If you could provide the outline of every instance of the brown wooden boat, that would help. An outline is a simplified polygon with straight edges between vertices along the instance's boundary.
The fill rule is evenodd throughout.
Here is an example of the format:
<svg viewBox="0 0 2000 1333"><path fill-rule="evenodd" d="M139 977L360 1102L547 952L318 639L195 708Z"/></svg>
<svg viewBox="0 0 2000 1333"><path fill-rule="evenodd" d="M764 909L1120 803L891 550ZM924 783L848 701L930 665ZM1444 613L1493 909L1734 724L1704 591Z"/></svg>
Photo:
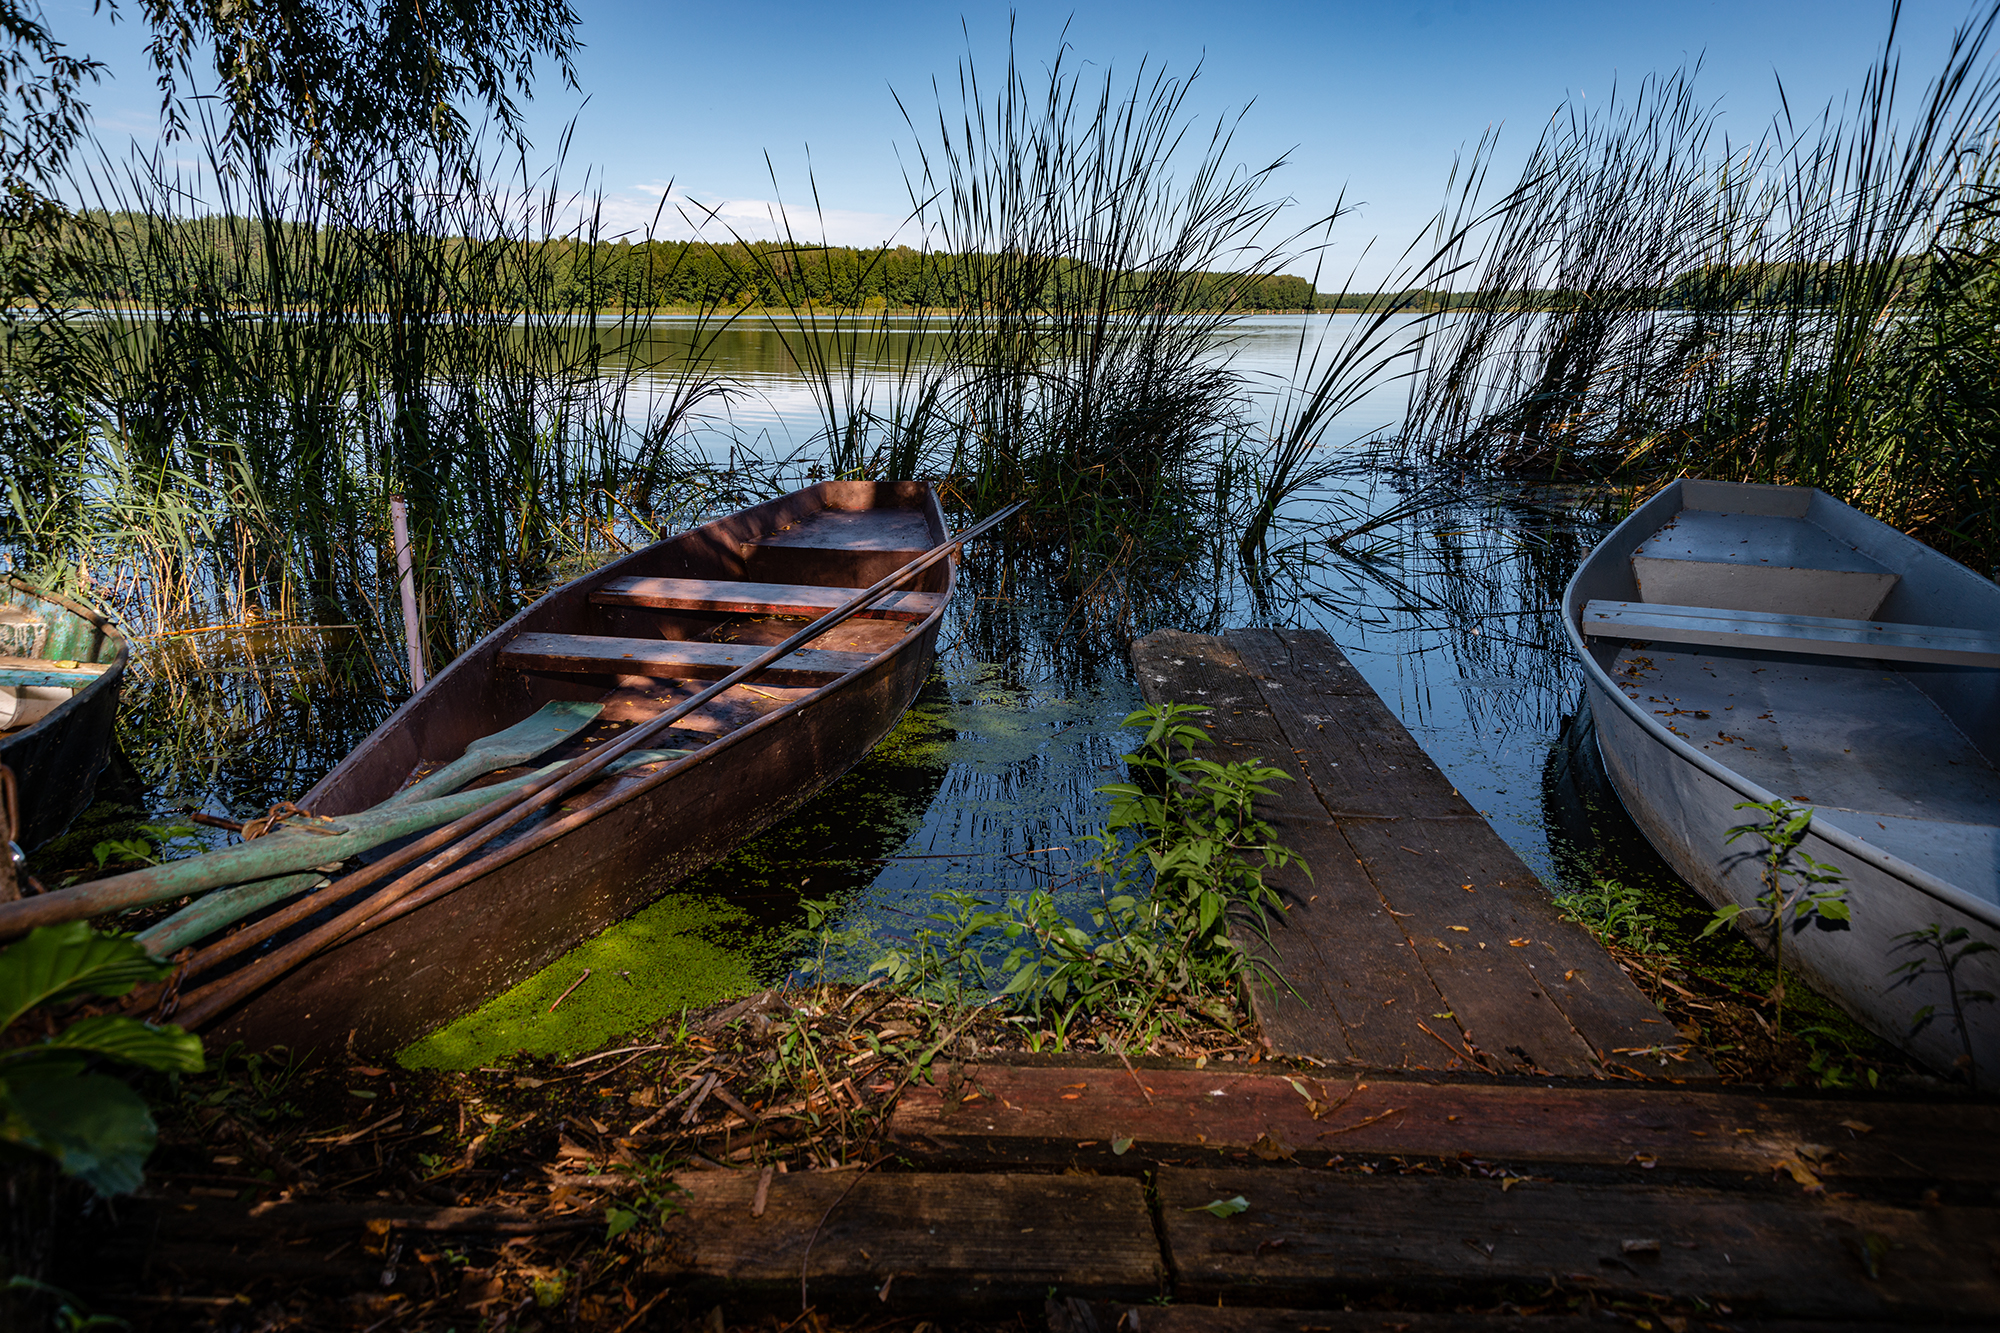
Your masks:
<svg viewBox="0 0 2000 1333"><path fill-rule="evenodd" d="M531 974L790 812L856 763L895 727L931 670L939 625L956 576L956 554L930 566L862 612L678 720L658 744L694 752L679 760L645 764L594 783L505 835L515 856L448 894L373 929L357 931L221 1016L207 1028L212 1048L228 1043L385 1054L436 1028ZM548 594L466 652L406 703L299 803L322 816L373 808L489 736L560 700L602 703L595 721L536 762L575 758L656 716L947 539L942 509L928 484L833 481L747 509L634 553ZM483 782L505 782L526 768L490 773Z"/></svg>

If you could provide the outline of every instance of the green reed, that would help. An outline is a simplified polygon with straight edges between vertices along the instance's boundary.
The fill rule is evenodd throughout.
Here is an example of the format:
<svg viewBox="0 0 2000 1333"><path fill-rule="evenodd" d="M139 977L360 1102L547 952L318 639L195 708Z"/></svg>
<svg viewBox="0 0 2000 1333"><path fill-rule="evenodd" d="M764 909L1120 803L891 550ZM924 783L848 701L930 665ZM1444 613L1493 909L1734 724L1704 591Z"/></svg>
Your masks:
<svg viewBox="0 0 2000 1333"><path fill-rule="evenodd" d="M599 323L592 299L598 225L551 177L469 173L463 157L396 157L336 177L308 160L276 164L214 153L195 171L171 167L159 158L100 159L71 184L89 203L51 243L65 263L36 306L10 311L0 387L15 410L0 443L12 479L10 545L16 561L81 577L143 629L275 619L364 624L378 643L397 639L386 498L408 496L431 655L445 661L549 583L566 555L617 547L718 501L720 480L685 448L685 429L728 387L702 366L703 323L681 364L651 367L629 356L642 316ZM652 372L653 409L627 410L637 377Z"/></svg>
<svg viewBox="0 0 2000 1333"><path fill-rule="evenodd" d="M1994 339L2000 248L2000 141L1993 133L2000 87L1990 56L1998 6L1956 33L1935 75L1912 100L1903 84L1895 24L1854 97L1811 118L1781 117L1754 143L1729 143L1695 88L1697 68L1650 79L1596 107L1568 106L1541 137L1508 206L1467 247L1472 268L1456 314L1435 326L1404 435L1421 457L1462 467L1669 476L1680 473L1817 485L1983 568L2000 567L2000 366Z"/></svg>

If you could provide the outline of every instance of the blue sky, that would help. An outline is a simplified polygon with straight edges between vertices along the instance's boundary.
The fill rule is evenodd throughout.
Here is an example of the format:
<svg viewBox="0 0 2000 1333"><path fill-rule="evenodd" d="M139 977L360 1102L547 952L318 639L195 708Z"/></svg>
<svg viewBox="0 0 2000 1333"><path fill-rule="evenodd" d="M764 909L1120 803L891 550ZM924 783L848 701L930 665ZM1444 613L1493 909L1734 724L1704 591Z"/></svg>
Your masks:
<svg viewBox="0 0 2000 1333"><path fill-rule="evenodd" d="M1400 249L1438 206L1453 157L1492 124L1502 127L1501 163L1516 163L1566 96L1600 99L1620 85L1701 57L1704 99L1719 101L1732 134L1753 138L1778 107L1775 78L1782 76L1795 113L1856 88L1888 25L1887 0L1681 0L1677 3L1493 3L1474 0L1376 4L1190 3L1168 0L1090 4L663 4L632 0L575 0L582 17L581 98L548 80L529 112L537 148L551 152L566 122L577 126L564 177L580 184L587 165L606 194L605 216L621 227L644 221L671 180L677 196L720 206L743 231L759 231L775 194L764 154L793 208L808 200L808 150L833 241L868 244L891 232L907 205L895 148L909 141L890 89L914 108L933 106L932 76L955 105L957 64L969 48L988 76L1000 70L1011 11L1024 64L1045 65L1067 20L1072 59L1129 73L1145 58L1181 73L1203 68L1190 104L1208 117L1251 106L1236 143L1245 163L1291 154L1274 187L1297 200L1297 223L1324 215L1342 193L1359 209L1338 228L1331 263L1344 271L1372 236L1379 256ZM112 64L117 77L93 97L101 138L152 140L158 110L135 22L109 28L85 0L55 0L48 11L61 36ZM1971 11L1961 0L1915 0L1903 14L1905 66L1919 84L1938 65L1951 29ZM1378 276L1381 259L1363 263L1363 276Z"/></svg>

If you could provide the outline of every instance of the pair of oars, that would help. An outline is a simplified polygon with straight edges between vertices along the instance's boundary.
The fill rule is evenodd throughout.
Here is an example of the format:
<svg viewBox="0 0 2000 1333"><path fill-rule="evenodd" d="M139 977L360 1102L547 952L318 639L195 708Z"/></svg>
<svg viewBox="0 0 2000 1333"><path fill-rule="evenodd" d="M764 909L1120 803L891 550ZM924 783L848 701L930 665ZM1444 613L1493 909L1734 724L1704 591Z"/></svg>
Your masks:
<svg viewBox="0 0 2000 1333"><path fill-rule="evenodd" d="M393 882L330 921L224 977L183 997L175 1017L191 1029L211 1020L315 956L352 935L378 928L589 822L598 812L587 809L551 821L531 835L493 850L470 865L451 869L474 851L591 780L681 718L866 609L873 602L1017 512L1024 502L1015 502L928 551L739 668L611 742L549 774L534 776L504 797L351 874L192 957L181 975L192 976L404 867L427 857ZM660 782L706 756L703 748L675 762L652 779Z"/></svg>
<svg viewBox="0 0 2000 1333"><path fill-rule="evenodd" d="M525 785L534 775L480 789L457 791L480 776L530 761L585 729L603 709L600 703L555 702L501 732L472 741L463 756L367 810L330 820L301 814L242 844L105 878L82 885L0 905L0 939L43 925L86 918L196 894L205 896L137 937L157 958L322 880L322 873L290 873L346 860L385 843L444 824L483 808ZM626 757L625 766L664 761L688 752L639 751Z"/></svg>

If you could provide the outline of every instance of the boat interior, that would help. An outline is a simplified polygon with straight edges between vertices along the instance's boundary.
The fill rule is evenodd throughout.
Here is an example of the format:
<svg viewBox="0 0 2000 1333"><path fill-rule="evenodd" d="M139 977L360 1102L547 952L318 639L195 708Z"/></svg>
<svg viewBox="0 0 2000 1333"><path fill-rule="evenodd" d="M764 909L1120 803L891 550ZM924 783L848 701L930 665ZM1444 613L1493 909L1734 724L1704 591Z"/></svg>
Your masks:
<svg viewBox="0 0 2000 1333"><path fill-rule="evenodd" d="M333 810L362 808L460 761L469 743L508 723L582 706L586 721L543 729L548 745L464 784L488 786L585 753L690 697L945 539L943 521L928 488L906 484L829 483L732 516L621 559L531 610L505 634L485 660L463 664L485 676L468 691L441 677L432 689L442 707L475 693L484 695L483 722L452 718L447 725L403 728L427 736L421 753L409 753L381 793L342 793ZM681 718L651 744L655 764L709 744L797 701L898 646L945 606L952 576L945 561L784 658L751 682L735 686ZM579 809L652 765L622 765L619 775L574 794L561 809Z"/></svg>
<svg viewBox="0 0 2000 1333"><path fill-rule="evenodd" d="M19 587L0 589L0 683L0 738L31 728L113 666L122 641L74 613Z"/></svg>
<svg viewBox="0 0 2000 1333"><path fill-rule="evenodd" d="M1584 631L1617 688L1687 743L1770 791L1816 809L1845 830L1978 896L2000 903L2000 635L2000 588L1810 488L1758 487L1682 482L1682 509L1597 573L1581 611Z"/></svg>

